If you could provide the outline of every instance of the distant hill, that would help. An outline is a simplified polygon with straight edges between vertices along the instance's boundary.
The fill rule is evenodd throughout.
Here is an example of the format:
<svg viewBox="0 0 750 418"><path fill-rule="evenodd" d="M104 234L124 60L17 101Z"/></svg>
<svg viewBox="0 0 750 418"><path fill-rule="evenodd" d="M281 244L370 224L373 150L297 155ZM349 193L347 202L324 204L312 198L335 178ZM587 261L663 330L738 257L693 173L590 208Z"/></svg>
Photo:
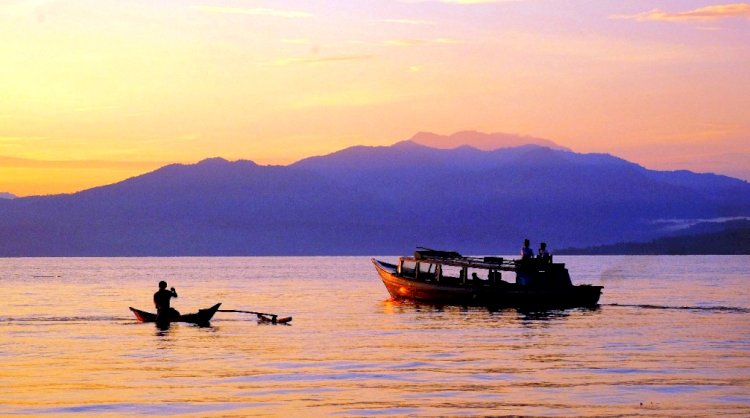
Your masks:
<svg viewBox="0 0 750 418"><path fill-rule="evenodd" d="M419 245L477 254L515 253L524 238L548 242L552 248L581 247L654 239L668 232L662 220L705 219L750 215L750 183L720 175L653 171L608 154L580 154L533 144L487 151L468 146L441 150L405 140L392 146L348 148L332 154L309 158L287 166L262 166L249 161L231 162L217 158L190 165L174 164L115 184L71 194L0 200L0 256L109 256L391 254L408 253Z"/></svg>
<svg viewBox="0 0 750 418"><path fill-rule="evenodd" d="M566 150L570 151L566 148L562 147L550 140L528 136L503 133L485 133L474 131L462 131L449 135L443 135L427 132L420 132L413 136L409 141L422 145L435 148L446 149L456 148L460 146L467 145L481 150L490 151L502 148L516 147L526 145L538 145L554 149Z"/></svg>
<svg viewBox="0 0 750 418"><path fill-rule="evenodd" d="M631 242L581 248L573 248L565 249L555 252L559 254L588 255L750 255L750 221L746 220L722 223L703 223L678 235L659 238L646 242ZM696 232L700 230L712 230L715 232Z"/></svg>
<svg viewBox="0 0 750 418"><path fill-rule="evenodd" d="M16 198L16 196L10 193L4 192L0 192L0 199L12 199Z"/></svg>

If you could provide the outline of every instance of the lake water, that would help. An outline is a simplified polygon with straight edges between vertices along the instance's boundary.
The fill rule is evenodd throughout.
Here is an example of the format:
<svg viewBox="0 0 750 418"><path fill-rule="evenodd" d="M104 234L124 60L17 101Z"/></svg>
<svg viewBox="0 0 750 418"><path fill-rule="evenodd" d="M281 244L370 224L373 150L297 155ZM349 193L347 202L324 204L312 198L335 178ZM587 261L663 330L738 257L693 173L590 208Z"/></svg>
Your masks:
<svg viewBox="0 0 750 418"><path fill-rule="evenodd" d="M511 309L492 312L482 308L434 307L392 302L367 257L148 258L72 258L0 259L0 386L0 415L67 416L244 416L533 415L556 416L750 416L750 256L654 257L557 257L567 263L574 282L605 285L600 308L528 313ZM153 311L151 298L159 280L167 280L180 294L172 305L185 314L223 301L223 309L257 310L295 317L290 326L259 324L251 314L217 313L209 328L176 323L167 330L136 322L128 306Z"/></svg>

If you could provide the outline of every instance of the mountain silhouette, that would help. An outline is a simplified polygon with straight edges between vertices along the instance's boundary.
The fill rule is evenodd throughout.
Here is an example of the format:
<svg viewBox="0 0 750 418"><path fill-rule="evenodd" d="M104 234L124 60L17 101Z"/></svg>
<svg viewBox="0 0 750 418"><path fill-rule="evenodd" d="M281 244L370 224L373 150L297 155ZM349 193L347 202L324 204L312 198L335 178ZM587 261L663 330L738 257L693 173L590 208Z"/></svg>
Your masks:
<svg viewBox="0 0 750 418"><path fill-rule="evenodd" d="M653 171L608 154L580 154L533 144L487 151L468 146L441 150L405 140L392 146L348 148L328 155L304 159L288 166L262 166L249 161L230 162L216 157L190 165L173 164L123 182L70 194L0 200L0 256L102 256L395 254L410 252L417 245L457 250L471 254L515 254L524 238L548 242L553 249L655 239L665 233L663 220L704 219L750 215L750 183L715 174Z"/></svg>

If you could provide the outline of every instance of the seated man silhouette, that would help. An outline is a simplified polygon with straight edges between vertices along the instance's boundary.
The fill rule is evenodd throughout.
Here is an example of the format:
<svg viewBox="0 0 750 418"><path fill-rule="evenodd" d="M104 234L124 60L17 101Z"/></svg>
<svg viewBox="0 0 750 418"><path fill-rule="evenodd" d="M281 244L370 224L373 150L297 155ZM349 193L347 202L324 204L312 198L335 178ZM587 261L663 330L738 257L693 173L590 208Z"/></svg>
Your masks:
<svg viewBox="0 0 750 418"><path fill-rule="evenodd" d="M543 262L547 263L552 261L552 255L547 251L545 242L541 242L540 247L538 251L537 258L538 259Z"/></svg>
<svg viewBox="0 0 750 418"><path fill-rule="evenodd" d="M173 286L170 290L166 290L167 284L165 281L159 281L159 289L153 296L154 303L157 310L157 322L162 322L169 321L170 319L179 317L180 313L169 305L172 297L178 297L178 296Z"/></svg>

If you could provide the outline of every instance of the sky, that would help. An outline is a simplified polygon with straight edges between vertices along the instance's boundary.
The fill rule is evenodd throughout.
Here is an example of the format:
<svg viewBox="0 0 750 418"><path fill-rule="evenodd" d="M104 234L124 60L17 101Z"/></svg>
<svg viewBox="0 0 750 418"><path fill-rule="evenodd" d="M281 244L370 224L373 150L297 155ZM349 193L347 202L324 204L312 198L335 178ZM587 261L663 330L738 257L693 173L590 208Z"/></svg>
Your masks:
<svg viewBox="0 0 750 418"><path fill-rule="evenodd" d="M303 0L0 0L0 191L22 196L72 192L118 181L173 163L191 163L210 157L252 160L260 164L288 164L308 156L327 154L354 145L390 145L423 131L447 134L464 130L513 133L549 139L576 152L607 152L654 169L708 171L750 180L750 4L703 0L642 1L636 0Z"/></svg>

